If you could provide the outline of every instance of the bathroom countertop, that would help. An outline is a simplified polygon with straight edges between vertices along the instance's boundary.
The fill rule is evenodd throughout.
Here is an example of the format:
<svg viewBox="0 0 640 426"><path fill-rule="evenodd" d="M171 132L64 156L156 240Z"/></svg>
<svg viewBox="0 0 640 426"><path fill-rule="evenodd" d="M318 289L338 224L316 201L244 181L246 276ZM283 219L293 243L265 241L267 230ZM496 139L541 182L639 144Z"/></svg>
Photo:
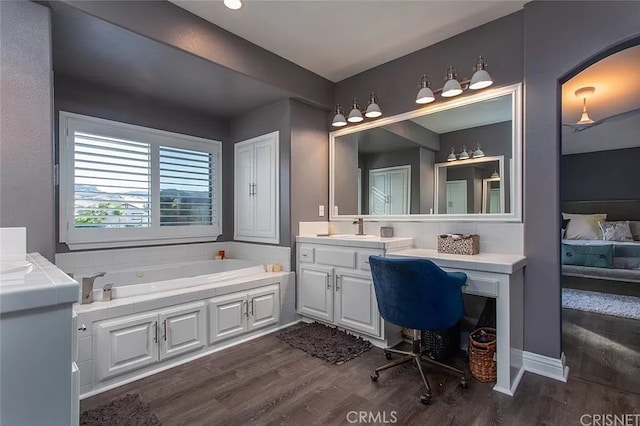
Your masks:
<svg viewBox="0 0 640 426"><path fill-rule="evenodd" d="M79 284L38 253L30 253L23 256L4 257L0 259L0 263L3 272L0 273L0 313L5 313L56 305L76 303L79 295Z"/></svg>
<svg viewBox="0 0 640 426"><path fill-rule="evenodd" d="M521 255L490 253L484 253L473 255L464 255L440 253L435 249L409 249L392 253L390 256L401 256L426 258L432 261L441 267L447 268L457 268L461 269L510 274L526 266L526 257Z"/></svg>
<svg viewBox="0 0 640 426"><path fill-rule="evenodd" d="M315 236L311 235L305 236L296 236L296 242L301 243L306 243L354 247L373 248L386 249L407 248L413 245L413 237L395 237L385 238L373 235L367 235L361 236L353 234L337 234L329 236Z"/></svg>

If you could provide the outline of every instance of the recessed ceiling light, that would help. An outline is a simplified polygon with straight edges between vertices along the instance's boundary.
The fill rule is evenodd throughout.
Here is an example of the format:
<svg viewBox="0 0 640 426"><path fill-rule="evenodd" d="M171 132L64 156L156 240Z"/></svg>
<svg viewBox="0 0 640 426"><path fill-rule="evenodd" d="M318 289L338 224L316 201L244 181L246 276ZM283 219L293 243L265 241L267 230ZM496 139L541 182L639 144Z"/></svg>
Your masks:
<svg viewBox="0 0 640 426"><path fill-rule="evenodd" d="M242 7L242 3L241 0L224 0L224 5L228 8L233 10L237 10L241 8Z"/></svg>

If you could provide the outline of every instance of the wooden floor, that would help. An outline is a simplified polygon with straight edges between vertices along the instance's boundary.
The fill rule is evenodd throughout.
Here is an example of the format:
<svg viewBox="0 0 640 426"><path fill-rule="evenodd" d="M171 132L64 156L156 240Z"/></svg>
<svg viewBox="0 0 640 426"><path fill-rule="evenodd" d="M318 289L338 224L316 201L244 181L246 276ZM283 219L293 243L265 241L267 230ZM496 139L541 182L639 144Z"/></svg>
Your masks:
<svg viewBox="0 0 640 426"><path fill-rule="evenodd" d="M126 393L139 393L164 425L198 425L287 424L291 425L328 424L349 424L346 416L351 410L385 414L387 422L397 418L397 424L436 425L579 425L580 415L590 413L640 413L640 321L563 309L563 345L570 368L569 382L565 384L526 372L514 398L491 391L491 386L471 379L467 390L460 390L456 377L428 369L434 393L431 405L423 406L417 398L423 390L416 370L409 366L382 372L378 383L372 382L369 377L372 369L386 362L381 350L375 348L358 358L340 366L330 365L282 342L272 334L81 401L81 410L94 408Z"/></svg>

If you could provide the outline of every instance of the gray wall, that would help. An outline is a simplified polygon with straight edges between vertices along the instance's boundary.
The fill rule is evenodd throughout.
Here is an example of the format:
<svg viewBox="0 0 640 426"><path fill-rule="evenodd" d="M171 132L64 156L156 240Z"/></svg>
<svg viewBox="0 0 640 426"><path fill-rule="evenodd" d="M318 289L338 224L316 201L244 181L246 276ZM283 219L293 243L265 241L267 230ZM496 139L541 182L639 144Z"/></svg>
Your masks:
<svg viewBox="0 0 640 426"><path fill-rule="evenodd" d="M533 2L525 4L524 15L525 90L525 198L524 212L525 224L525 251L528 261L525 273L525 350L557 358L561 352L561 310L559 222L560 208L560 86L558 82L592 62L596 57L625 40L640 36L640 4L636 2L581 2L577 8L575 1L560 2Z"/></svg>
<svg viewBox="0 0 640 426"><path fill-rule="evenodd" d="M291 107L289 99L285 99L234 118L230 122L229 144L223 144L223 158L226 166L223 176L224 186L231 191L231 202L225 210L223 235L225 240L232 240L234 227L233 220L233 199L234 177L233 169L234 155L233 144L272 132L279 131L280 177L280 246L290 246L291 242L290 213L290 167L291 145Z"/></svg>
<svg viewBox="0 0 640 426"><path fill-rule="evenodd" d="M421 170L420 153L421 147L412 148L381 153L364 154L360 154L359 159L359 166L362 171L362 186L361 190L362 196L362 214L369 214L369 174L370 170L397 166L411 165L410 183L410 213L419 214L421 201L420 180Z"/></svg>
<svg viewBox="0 0 640 426"><path fill-rule="evenodd" d="M561 201L595 201L618 200L640 200L640 181L638 169L640 162L640 147L569 155L562 155L561 160Z"/></svg>
<svg viewBox="0 0 640 426"><path fill-rule="evenodd" d="M51 106L52 102L51 60L51 29L49 8L30 2L0 1L0 108L2 112L0 119L0 227L27 227L27 249L32 252L37 251L50 260L54 259L54 236L53 155Z"/></svg>
<svg viewBox="0 0 640 426"><path fill-rule="evenodd" d="M223 141L228 141L228 121L195 111L164 104L155 100L99 86L79 80L56 76L54 80L54 118L56 147L59 143L59 111L76 113L111 120L220 141L223 142L223 157L222 168L223 178L229 174L233 175L233 162L225 161L225 153L228 153L230 144ZM223 212L223 236L220 240L233 238L233 225L230 234L227 222L229 209L231 209L231 220L233 212L233 187L224 183L222 192ZM68 252L66 244L57 243L57 252ZM56 225L56 235L59 230ZM57 207L55 213L58 218Z"/></svg>

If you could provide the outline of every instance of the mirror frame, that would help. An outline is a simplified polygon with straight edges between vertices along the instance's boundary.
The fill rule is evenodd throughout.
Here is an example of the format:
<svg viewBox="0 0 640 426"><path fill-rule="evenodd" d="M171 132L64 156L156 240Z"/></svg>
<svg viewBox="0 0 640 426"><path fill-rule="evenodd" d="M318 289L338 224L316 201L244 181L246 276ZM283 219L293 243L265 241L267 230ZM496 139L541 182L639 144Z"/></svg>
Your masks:
<svg viewBox="0 0 640 426"><path fill-rule="evenodd" d="M329 221L347 221L362 217L365 221L386 222L394 221L417 222L522 222L522 210L523 170L522 153L523 149L522 126L522 82L513 85L483 90L479 93L444 101L437 102L412 111L337 130L329 133ZM335 215L335 209L334 177L335 171L334 159L335 153L335 138L389 124L456 108L483 101L494 99L506 95L512 95L512 184L510 190L512 206L512 212L508 213L486 214L419 214L397 215Z"/></svg>

